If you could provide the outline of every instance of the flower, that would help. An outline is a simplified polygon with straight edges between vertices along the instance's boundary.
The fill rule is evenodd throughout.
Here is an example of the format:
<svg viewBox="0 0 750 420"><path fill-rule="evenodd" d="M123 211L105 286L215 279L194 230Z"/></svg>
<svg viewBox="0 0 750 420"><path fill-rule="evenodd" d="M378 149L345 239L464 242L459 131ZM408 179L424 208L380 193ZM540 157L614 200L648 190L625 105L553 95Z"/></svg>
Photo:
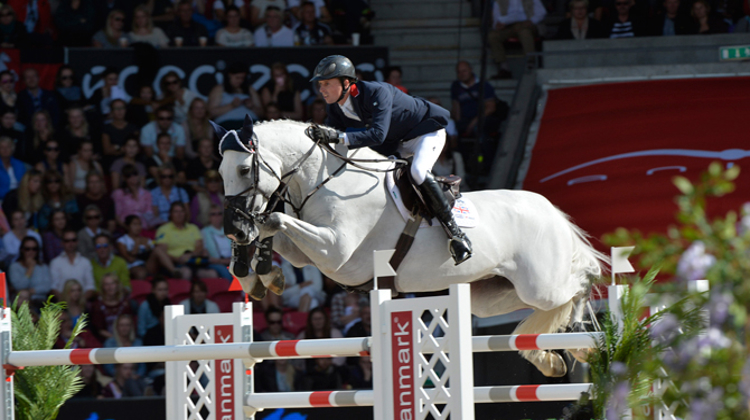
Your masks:
<svg viewBox="0 0 750 420"><path fill-rule="evenodd" d="M650 328L649 333L652 339L662 345L668 345L676 338L679 333L679 329L680 323L676 315L668 313L663 315L661 319L658 322L654 322Z"/></svg>
<svg viewBox="0 0 750 420"><path fill-rule="evenodd" d="M619 381L615 386L608 402L606 412L607 420L620 420L625 411L628 407L627 398L630 392L630 384L626 381ZM613 363L614 366L617 363Z"/></svg>
<svg viewBox="0 0 750 420"><path fill-rule="evenodd" d="M685 280L695 280L704 279L709 268L716 262L716 258L712 255L706 253L705 244L701 241L694 241L691 245L683 254L680 259L677 266L677 276Z"/></svg>

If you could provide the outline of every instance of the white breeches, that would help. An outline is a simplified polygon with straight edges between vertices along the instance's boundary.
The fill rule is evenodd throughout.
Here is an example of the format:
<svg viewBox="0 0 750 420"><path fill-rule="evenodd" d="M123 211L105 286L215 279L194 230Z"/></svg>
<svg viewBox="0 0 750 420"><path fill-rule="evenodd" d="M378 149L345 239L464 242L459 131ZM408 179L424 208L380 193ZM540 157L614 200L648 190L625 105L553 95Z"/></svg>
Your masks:
<svg viewBox="0 0 750 420"><path fill-rule="evenodd" d="M417 185L421 185L425 180L427 172L431 170L443 150L446 138L446 131L442 129L407 141L400 144L398 152L404 157L414 156L411 168L411 176Z"/></svg>

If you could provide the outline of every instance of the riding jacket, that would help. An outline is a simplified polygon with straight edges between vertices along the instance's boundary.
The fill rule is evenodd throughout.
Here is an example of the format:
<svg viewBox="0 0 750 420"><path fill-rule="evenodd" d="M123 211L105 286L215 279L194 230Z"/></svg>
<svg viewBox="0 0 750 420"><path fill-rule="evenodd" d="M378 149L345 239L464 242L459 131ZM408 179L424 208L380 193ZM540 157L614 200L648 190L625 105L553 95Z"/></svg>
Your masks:
<svg viewBox="0 0 750 420"><path fill-rule="evenodd" d="M349 101L360 121L346 115L338 103L327 105L328 114L327 125L346 132L346 138L349 148L369 147L384 155L395 155L400 142L409 140L445 128L448 124L450 115L447 110L422 98L408 95L388 83L359 81L350 87Z"/></svg>

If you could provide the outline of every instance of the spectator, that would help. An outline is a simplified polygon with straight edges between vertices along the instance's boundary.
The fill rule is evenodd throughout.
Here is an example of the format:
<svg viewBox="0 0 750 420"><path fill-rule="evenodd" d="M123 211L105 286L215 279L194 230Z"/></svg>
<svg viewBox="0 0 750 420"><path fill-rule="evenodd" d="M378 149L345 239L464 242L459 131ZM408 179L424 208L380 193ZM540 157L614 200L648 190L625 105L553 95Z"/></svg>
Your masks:
<svg viewBox="0 0 750 420"><path fill-rule="evenodd" d="M135 333L136 329L132 315L124 313L117 316L114 322L113 335L105 340L104 345L105 348L140 347L144 346L142 340L137 338ZM143 377L146 373L146 363L140 363L135 365L137 377ZM115 364L106 364L102 366L106 373L111 376L115 375Z"/></svg>
<svg viewBox="0 0 750 420"><path fill-rule="evenodd" d="M2 238L4 250L7 256L6 261L16 261L21 256L20 252L21 244L26 237L32 237L37 241L39 245L42 244L42 240L39 234L35 231L27 227L24 213L20 210L16 210L10 213L10 229Z"/></svg>
<svg viewBox="0 0 750 420"><path fill-rule="evenodd" d="M74 194L79 195L85 193L87 175L92 172L97 173L103 176L104 172L100 164L93 159L94 152L92 142L86 141L82 141L79 145L77 154L71 158L68 174L68 184L72 186L72 190Z"/></svg>
<svg viewBox="0 0 750 420"><path fill-rule="evenodd" d="M102 279L107 275L115 275L119 285L129 292L131 288L130 276L126 261L120 256L114 255L112 241L108 234L98 234L94 239L96 257L91 259L94 279L98 291L102 291Z"/></svg>
<svg viewBox="0 0 750 420"><path fill-rule="evenodd" d="M269 121L278 120L282 118L281 110L278 104L274 102L269 102L265 107L265 112L266 120Z"/></svg>
<svg viewBox="0 0 750 420"><path fill-rule="evenodd" d="M54 92L39 87L39 75L36 69L32 68L28 68L23 71L23 78L25 89L18 93L19 119L25 126L30 127L34 114L43 110L48 112L51 118L53 127L60 123L60 110Z"/></svg>
<svg viewBox="0 0 750 420"><path fill-rule="evenodd" d="M30 170L23 177L18 188L8 193L2 203L4 214L10 214L16 210L22 211L26 221L26 226L36 229L38 226L38 213L44 202L43 196L41 192L41 173L35 170Z"/></svg>
<svg viewBox="0 0 750 420"><path fill-rule="evenodd" d="M343 374L339 366L334 364L334 359L327 357L325 358L318 358L312 359L312 368L308 369L305 375L300 377L300 383L299 390L316 391L335 390L342 389L344 383Z"/></svg>
<svg viewBox="0 0 750 420"><path fill-rule="evenodd" d="M134 372L136 368L136 365L132 363L125 363L121 364L115 365L115 375L113 381L106 385L101 395L105 398L111 398L118 399L124 397L138 397L143 396L144 391L142 386L134 377Z"/></svg>
<svg viewBox="0 0 750 420"><path fill-rule="evenodd" d="M360 300L359 307L360 319L345 328L343 332L346 337L368 337L372 336L371 327L371 315L369 302Z"/></svg>
<svg viewBox="0 0 750 420"><path fill-rule="evenodd" d="M23 162L13 157L15 146L12 139L4 136L0 138L0 160L2 164L0 168L0 201L5 199L9 191L14 190L19 187L19 182L26 173L27 169ZM3 210L7 213L7 208L4 201L3 202Z"/></svg>
<svg viewBox="0 0 750 420"><path fill-rule="evenodd" d="M164 221L168 220L171 212L171 208L174 203L181 203L185 204L189 203L189 197L185 189L175 186L176 171L172 165L167 164L159 167L159 186L151 190L151 194L153 202L153 212L159 216Z"/></svg>
<svg viewBox="0 0 750 420"><path fill-rule="evenodd" d="M104 156L115 157L122 156L124 152L123 148L127 139L139 136L139 127L127 121L127 102L121 99L116 99L111 102L111 119L104 124L102 136L102 147Z"/></svg>
<svg viewBox="0 0 750 420"><path fill-rule="evenodd" d="M62 237L64 231L67 227L68 221L68 217L62 209L58 209L53 211L50 217L51 222L50 223L47 231L42 234L44 249L44 260L48 265L52 260L63 252L63 241Z"/></svg>
<svg viewBox="0 0 750 420"><path fill-rule="evenodd" d="M279 308L275 306L271 306L266 309L264 315L267 327L260 335L260 341L294 340L294 335L283 328L283 311Z"/></svg>
<svg viewBox="0 0 750 420"><path fill-rule="evenodd" d="M84 209L93 204L101 211L103 219L103 226L108 230L113 232L116 228L115 209L114 202L107 192L103 175L91 171L86 177L86 186L84 194L77 196L78 209Z"/></svg>
<svg viewBox="0 0 750 420"><path fill-rule="evenodd" d="M664 0L663 4L664 10L656 15L651 21L651 26L650 33L654 36L670 36L688 34L691 24L690 17L681 10L681 0Z"/></svg>
<svg viewBox="0 0 750 420"><path fill-rule="evenodd" d="M266 23L254 31L254 39L257 47L290 47L295 45L294 38L294 31L284 25L281 9L274 6L268 6L265 13Z"/></svg>
<svg viewBox="0 0 750 420"><path fill-rule="evenodd" d="M147 174L146 166L137 159L140 148L138 140L131 137L125 141L122 149L123 153L122 157L114 161L110 168L110 173L112 185L112 192L123 186L126 180L123 176L123 170L125 166L129 165L133 166L139 179L139 185L145 185L145 182Z"/></svg>
<svg viewBox="0 0 750 420"><path fill-rule="evenodd" d="M0 6L0 48L24 48L28 43L28 34L25 25L17 20L16 19L15 11L9 5L5 4L5 5Z"/></svg>
<svg viewBox="0 0 750 420"><path fill-rule="evenodd" d="M56 75L55 84L56 89L55 92L60 109L65 110L76 107L80 107L85 111L90 111L93 107L87 103L87 100L83 94L82 89L78 84L76 79L74 70L71 66L66 64L61 66L58 70Z"/></svg>
<svg viewBox="0 0 750 420"><path fill-rule="evenodd" d="M46 301L46 299L51 287L49 269L41 260L40 244L34 236L26 236L21 242L19 259L11 264L9 270L9 280L13 287L17 291L26 290L31 294L31 299L35 300Z"/></svg>
<svg viewBox="0 0 750 420"><path fill-rule="evenodd" d="M202 139L199 144L197 157L189 162L186 169L187 181L194 191L199 192L205 191L208 186L208 179L203 175L207 174L207 171L216 172L214 176L221 182L218 172L220 161L214 154L214 144L212 140L206 139ZM195 207L191 206L191 220L200 226L205 226L208 220L205 215L201 216L192 212ZM213 186L219 188L212 192L212 199L220 199L223 203L223 196L220 191L221 189L221 184ZM207 204L201 209L205 212Z"/></svg>
<svg viewBox="0 0 750 420"><path fill-rule="evenodd" d="M203 170L202 163L201 166L196 165L191 170L190 165L188 171L197 171L201 170L204 175L200 180L201 185L196 189L197 193L193 198L191 202L191 222L201 227L206 226L211 223L208 216L210 207L215 204L223 208L224 199L222 179L218 172L218 164L209 169ZM201 149L202 153L206 152L208 140L203 140ZM198 179L194 181L198 184Z"/></svg>
<svg viewBox="0 0 750 420"><path fill-rule="evenodd" d="M65 283L68 279L74 279L82 286L85 300L89 300L96 294L93 277L92 268L90 261L78 253L77 248L78 235L73 229L67 229L63 234L63 244L64 252L52 260L50 264L50 269L52 280L52 290L54 294L59 296L61 291Z"/></svg>
<svg viewBox="0 0 750 420"><path fill-rule="evenodd" d="M295 391L295 383L298 377L298 374L294 366L286 359L278 359L261 363L256 365L256 375L254 376L256 392L290 392Z"/></svg>
<svg viewBox="0 0 750 420"><path fill-rule="evenodd" d="M692 18L692 23L689 29L688 33L693 34L708 34L725 33L729 31L726 23L718 17L710 14L711 10L711 7L707 0L694 0L691 11Z"/></svg>
<svg viewBox="0 0 750 420"><path fill-rule="evenodd" d="M608 25L609 31L609 38L625 38L639 36L643 36L645 31L644 31L642 22L631 10L633 6L633 0L615 0L616 15Z"/></svg>
<svg viewBox="0 0 750 420"><path fill-rule="evenodd" d="M112 193L112 197L115 205L116 220L121 227L125 227L125 218L131 215L135 215L139 217L146 228L153 228L160 222L157 214L153 213L153 200L150 192L142 188L142 184L136 167L130 164L126 164L122 170L123 186Z"/></svg>
<svg viewBox="0 0 750 420"><path fill-rule="evenodd" d="M186 137L186 156L191 159L196 157L196 152L198 149L198 143L203 139L213 139L214 133L212 126L209 122L208 107L206 102L200 98L195 98L191 103L187 115L187 120L183 123L183 127Z"/></svg>
<svg viewBox="0 0 750 420"><path fill-rule="evenodd" d="M71 320L72 324L75 325L78 321L82 314L86 312L86 302L84 299L83 290L80 284L77 280L71 279L65 282L62 293L59 299L66 304L66 311Z"/></svg>
<svg viewBox="0 0 750 420"><path fill-rule="evenodd" d="M91 45L91 38L95 31L95 10L91 0L62 0L54 15L54 20L56 28L58 32L57 41L59 45L70 47L86 47Z"/></svg>
<svg viewBox="0 0 750 420"><path fill-rule="evenodd" d="M185 174L182 160L179 160L170 156L170 151L173 143L172 138L168 133L160 133L157 137L156 145L157 149L156 153L146 160L146 168L148 173L147 184L151 186L158 185L160 180L159 173L160 168L165 165L170 165L174 168L176 179L176 183L180 185L185 183Z"/></svg>
<svg viewBox="0 0 750 420"><path fill-rule="evenodd" d="M81 365L78 374L82 381L83 386L76 394L71 397L73 399L91 399L102 398L102 393L104 385L102 383L104 375L98 370L96 365Z"/></svg>
<svg viewBox="0 0 750 420"><path fill-rule="evenodd" d="M121 314L131 314L131 307L126 292L118 280L116 273L106 273L101 280L101 291L97 299L91 303L91 315L90 325L94 333L101 342L113 337L115 321Z"/></svg>
<svg viewBox="0 0 750 420"><path fill-rule="evenodd" d="M55 138L55 132L50 115L46 110L41 110L34 113L31 120L33 125L26 130L26 141L16 145L15 155L22 161L30 163L35 162L40 154L41 146L46 142Z"/></svg>
<svg viewBox="0 0 750 420"><path fill-rule="evenodd" d="M129 46L132 42L129 33L124 30L125 24L125 13L120 10L114 10L109 13L105 27L94 34L92 38L92 46L99 48L120 48Z"/></svg>
<svg viewBox="0 0 750 420"><path fill-rule="evenodd" d="M103 85L100 89L96 90L90 99L90 102L94 107L95 112L101 116L102 121L109 119L111 111L111 103L116 99L123 99L127 98L127 94L125 93L124 89L119 86L119 70L109 67L104 70L102 75Z"/></svg>
<svg viewBox="0 0 750 420"><path fill-rule="evenodd" d="M88 205L83 212L85 225L78 233L78 250L82 256L88 259L94 259L97 255L94 242L94 238L102 234L110 235L110 232L101 228L102 222L102 214L99 208L95 205Z"/></svg>
<svg viewBox="0 0 750 420"><path fill-rule="evenodd" d="M588 14L589 0L574 0L569 3L571 17L562 21L559 26L557 39L587 39L604 38L606 35L606 29L598 20L589 18Z"/></svg>
<svg viewBox="0 0 750 420"><path fill-rule="evenodd" d="M117 239L117 247L119 254L125 259L132 279L143 279L147 278L150 272L157 273L158 265L151 270L147 268L160 262L154 261L157 253L154 252L154 245L152 240L142 235L142 223L139 217L135 215L130 215L125 218L125 223L126 231L124 235Z"/></svg>
<svg viewBox="0 0 750 420"><path fill-rule="evenodd" d="M227 268L231 262L232 252L231 241L224 235L223 226L223 214L221 205L212 204L209 208L208 212L210 223L205 226L201 231L204 244L208 253L209 263L208 267L216 271L220 277L230 281L233 279Z"/></svg>
<svg viewBox="0 0 750 420"><path fill-rule="evenodd" d="M344 291L342 291L332 296L330 304L330 314L332 325L340 329L344 328L348 325L356 323L360 318L360 313L359 309L361 304L367 304L368 300L365 296L354 294L350 294Z"/></svg>
<svg viewBox="0 0 750 420"><path fill-rule="evenodd" d="M169 285L165 278L156 277L152 283L152 291L147 297L145 301L141 303L138 311L137 322L137 335L143 337L148 330L161 324L159 320L163 315L164 307L171 304L169 297Z"/></svg>
<svg viewBox="0 0 750 420"><path fill-rule="evenodd" d="M15 115L19 110L18 95L16 92L16 79L14 73L8 70L3 70L0 74L0 106L4 111L11 110Z"/></svg>
<svg viewBox="0 0 750 420"><path fill-rule="evenodd" d="M479 119L479 98L481 86L477 77L475 76L469 63L465 61L460 61L456 67L457 80L454 81L451 86L451 98L452 102L451 115L456 122L457 128L460 136L465 137L474 137L477 132L477 127ZM496 98L494 89L490 83L485 82L484 88L485 116L488 117L494 114L496 110ZM486 128L494 128L495 122L489 118L485 118L485 132L488 132Z"/></svg>
<svg viewBox="0 0 750 420"><path fill-rule="evenodd" d="M35 164L35 169L43 173L49 170L54 170L63 175L63 179L67 186L68 174L68 164L64 162L60 155L62 154L58 142L54 139L46 142L42 148L43 154L42 159Z"/></svg>
<svg viewBox="0 0 750 420"><path fill-rule="evenodd" d="M79 146L84 142L89 142L97 145L100 143L101 135L93 130L86 119L83 109L78 107L74 107L66 110L67 121L67 125L61 133L59 137L61 144L64 145L63 156L68 158L72 156L79 150Z"/></svg>
<svg viewBox="0 0 750 420"><path fill-rule="evenodd" d="M0 137L8 137L13 140L14 146L20 143L22 144L25 138L23 132L24 128L17 121L17 117L14 111L8 108L3 109L3 105L0 103ZM16 150L21 150L23 149L16 148Z"/></svg>
<svg viewBox="0 0 750 420"><path fill-rule="evenodd" d="M142 5L135 8L132 29L130 36L133 43L141 42L150 44L158 48L163 48L169 46L169 39L161 28L154 26L152 18L147 6Z"/></svg>
<svg viewBox="0 0 750 420"><path fill-rule="evenodd" d="M175 46L197 46L202 45L201 40L202 37L204 45L209 36L206 27L192 19L193 11L190 0L180 0L176 7L177 13L177 17L173 23L167 28L166 32L170 40L170 45Z"/></svg>
<svg viewBox="0 0 750 420"><path fill-rule="evenodd" d="M524 1L520 0L499 0L493 3L493 26L488 35L488 42L492 51L493 58L498 68L498 72L492 79L508 79L513 77L507 66L504 42L515 36L520 42L526 55L535 51L535 38L539 33L537 26L545 17L546 11L541 1L537 0Z"/></svg>
<svg viewBox="0 0 750 420"><path fill-rule="evenodd" d="M293 82L284 63L274 63L271 67L272 80L267 83L261 90L261 93L264 106L272 102L276 103L279 107L284 118L301 121L304 115L300 92L294 88Z"/></svg>
<svg viewBox="0 0 750 420"><path fill-rule="evenodd" d="M156 151L154 148L159 133L166 132L172 137L172 145L168 153L170 157L176 157L181 160L184 156L184 149L186 140L184 131L182 127L174 122L174 112L171 107L165 106L160 106L156 112L156 120L144 125L141 131L140 142L147 157L153 156Z"/></svg>
<svg viewBox="0 0 750 420"><path fill-rule="evenodd" d="M211 118L217 123L228 129L237 129L242 127L245 115L249 115L253 120L257 120L262 109L262 105L258 93L250 86L247 76L247 67L241 63L233 63L225 69L223 84L216 85L211 91L209 95L208 107Z"/></svg>
<svg viewBox="0 0 750 420"><path fill-rule="evenodd" d="M215 42L218 46L227 47L250 47L254 45L254 40L252 32L240 26L241 13L239 8L233 5L228 7L226 10L226 26L216 33Z"/></svg>
<svg viewBox="0 0 750 420"><path fill-rule="evenodd" d="M212 269L206 268L209 263L200 231L195 225L187 222L188 218L186 207L182 202L173 202L169 208L170 221L158 228L156 235L156 245L166 251L175 267L174 275L190 280L193 274L190 268L194 267L198 278L215 278L219 275Z"/></svg>
<svg viewBox="0 0 750 420"><path fill-rule="evenodd" d="M304 8L305 4L310 3L312 4L314 11L315 17L322 22L328 23L332 20L326 4L325 0L314 0L310 1L300 0L287 0L287 5L293 16L300 21L304 19Z"/></svg>
<svg viewBox="0 0 750 420"><path fill-rule="evenodd" d="M51 7L48 0L8 0L6 4L14 9L18 21L23 22L27 31L30 35L30 42L37 46L50 44L53 36Z"/></svg>
<svg viewBox="0 0 750 420"><path fill-rule="evenodd" d="M311 117L311 122L315 124L324 125L327 118L326 102L322 99L315 99L311 105L309 113Z"/></svg>
<svg viewBox="0 0 750 420"><path fill-rule="evenodd" d="M183 82L175 71L169 71L161 80L160 85L163 97L161 103L173 107L174 116L173 120L174 124L183 124L187 119L189 108L193 100L198 97L196 93L184 87Z"/></svg>
<svg viewBox="0 0 750 420"><path fill-rule="evenodd" d="M199 279L194 279L191 283L191 289L189 298L182 301L179 304L184 306L185 310L185 314L211 314L220 313L218 305L214 302L208 299L207 300L208 289L205 283Z"/></svg>
<svg viewBox="0 0 750 420"><path fill-rule="evenodd" d="M333 338L343 338L341 331L331 326L330 318L325 309L319 306L309 311L306 327L298 336L297 339L310 339ZM342 366L345 362L345 357L336 357L332 362L338 366Z"/></svg>
<svg viewBox="0 0 750 420"><path fill-rule="evenodd" d="M175 11L174 0L156 0L151 3L147 3L147 6L150 8L151 12L152 19L154 22L158 22L166 24L170 23L174 21L176 16Z"/></svg>
<svg viewBox="0 0 750 420"><path fill-rule="evenodd" d="M92 0L96 9L95 18L95 29L97 30L105 28L108 22L108 17L112 11L118 10L125 13L126 20L125 24L128 24L131 17L129 13L133 8L133 4L132 0Z"/></svg>
<svg viewBox="0 0 750 420"><path fill-rule="evenodd" d="M154 112L158 107L158 102L155 102L156 96L154 89L149 85L144 85L139 88L137 97L132 98L128 105L127 114L127 120L138 127L142 127L151 121L155 119Z"/></svg>
<svg viewBox="0 0 750 420"><path fill-rule="evenodd" d="M385 82L397 88L403 92L408 94L408 90L402 84L402 70L400 66L392 66L385 69Z"/></svg>
<svg viewBox="0 0 750 420"><path fill-rule="evenodd" d="M76 221L79 214L79 208L74 196L70 193L66 185L64 184L62 174L55 169L51 169L44 172L42 179L42 194L44 198L44 203L40 209L38 220L38 226L39 230L46 230L49 226L52 214L54 210L59 209L63 210L66 214Z"/></svg>
<svg viewBox="0 0 750 420"><path fill-rule="evenodd" d="M268 8L274 8L278 11L280 16L282 10L286 10L286 4L285 0L254 0L249 3L250 17L250 22L253 28L258 27L267 23L267 12Z"/></svg>
<svg viewBox="0 0 750 420"><path fill-rule="evenodd" d="M369 356L363 356L358 358L357 364L349 367L348 383L352 390L369 389L373 389L373 377L371 357Z"/></svg>
<svg viewBox="0 0 750 420"><path fill-rule="evenodd" d="M297 268L283 258L281 264L282 271L286 280L286 286L282 297L284 307L293 308L300 312L307 312L315 308L322 306L326 299L325 291L323 293L323 282L322 275L318 269L311 265Z"/></svg>
<svg viewBox="0 0 750 420"><path fill-rule="evenodd" d="M303 45L307 46L316 45L332 45L331 28L324 24L319 22L316 16L316 7L313 2L307 1L303 3L301 12L300 23L293 32L295 36L294 41L295 45Z"/></svg>

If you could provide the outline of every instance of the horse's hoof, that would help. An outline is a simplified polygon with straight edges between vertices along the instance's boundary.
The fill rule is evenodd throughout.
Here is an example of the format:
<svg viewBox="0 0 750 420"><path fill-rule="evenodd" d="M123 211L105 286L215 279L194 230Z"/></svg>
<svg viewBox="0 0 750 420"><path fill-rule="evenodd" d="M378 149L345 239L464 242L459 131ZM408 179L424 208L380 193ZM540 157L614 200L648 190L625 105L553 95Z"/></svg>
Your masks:
<svg viewBox="0 0 750 420"><path fill-rule="evenodd" d="M568 351L572 357L576 360L581 363L588 363L588 358L591 353L591 349L577 349L573 350L568 350Z"/></svg>
<svg viewBox="0 0 750 420"><path fill-rule="evenodd" d="M567 373L567 366L563 357L558 353L550 351L546 351L540 358L537 367L541 372L544 375L548 377L564 377Z"/></svg>
<svg viewBox="0 0 750 420"><path fill-rule="evenodd" d="M255 282L255 283L249 293L248 293L250 297L257 301L261 301L266 295L266 286L259 280Z"/></svg>
<svg viewBox="0 0 750 420"><path fill-rule="evenodd" d="M285 288L285 280L282 272L280 268L274 267L271 273L273 276L270 281L266 286L268 290L277 295L281 296Z"/></svg>

